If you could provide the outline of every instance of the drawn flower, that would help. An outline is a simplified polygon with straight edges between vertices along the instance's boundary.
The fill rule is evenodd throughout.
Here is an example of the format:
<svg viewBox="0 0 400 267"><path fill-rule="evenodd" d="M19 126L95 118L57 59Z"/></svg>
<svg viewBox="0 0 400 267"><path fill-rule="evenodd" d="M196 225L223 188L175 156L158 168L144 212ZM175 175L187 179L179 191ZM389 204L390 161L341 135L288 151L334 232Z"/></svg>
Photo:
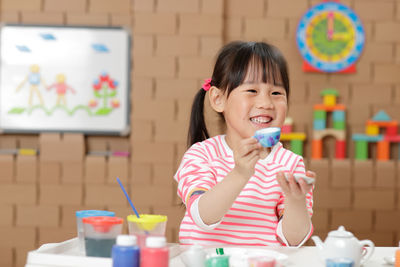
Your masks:
<svg viewBox="0 0 400 267"><path fill-rule="evenodd" d="M100 83L99 80L96 79L93 84L93 86L94 90L99 91L101 89L102 85L101 81Z"/></svg>
<svg viewBox="0 0 400 267"><path fill-rule="evenodd" d="M118 86L118 82L114 80L110 80L109 82L108 80L108 84L110 89L113 90Z"/></svg>
<svg viewBox="0 0 400 267"><path fill-rule="evenodd" d="M91 99L88 104L89 106L89 107L93 108L97 106L98 102L94 99Z"/></svg>
<svg viewBox="0 0 400 267"><path fill-rule="evenodd" d="M103 82L108 82L109 81L109 77L107 73L102 73L100 76L100 81Z"/></svg>
<svg viewBox="0 0 400 267"><path fill-rule="evenodd" d="M112 99L111 102L111 106L114 108L118 108L120 105L120 101L117 99Z"/></svg>

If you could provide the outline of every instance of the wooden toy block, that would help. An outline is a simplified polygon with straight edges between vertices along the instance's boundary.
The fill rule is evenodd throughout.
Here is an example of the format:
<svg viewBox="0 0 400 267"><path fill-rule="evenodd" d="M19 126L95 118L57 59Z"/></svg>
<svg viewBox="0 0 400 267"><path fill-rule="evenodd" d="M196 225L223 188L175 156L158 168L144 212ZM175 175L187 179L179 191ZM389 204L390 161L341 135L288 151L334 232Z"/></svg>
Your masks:
<svg viewBox="0 0 400 267"><path fill-rule="evenodd" d="M332 112L332 116L334 121L345 121L345 113L346 115L345 111L340 110L336 110Z"/></svg>
<svg viewBox="0 0 400 267"><path fill-rule="evenodd" d="M326 115L327 117L326 111L322 110L314 110L313 115L314 113L314 120L326 120Z"/></svg>
<svg viewBox="0 0 400 267"><path fill-rule="evenodd" d="M284 133L291 133L293 129L292 125L283 125L281 129L281 133L283 134Z"/></svg>
<svg viewBox="0 0 400 267"><path fill-rule="evenodd" d="M377 159L380 161L384 161L389 160L389 152L390 146L388 141L379 141L377 144Z"/></svg>
<svg viewBox="0 0 400 267"><path fill-rule="evenodd" d="M398 122L396 121L380 121L368 120L367 123L367 125L376 125L380 127L386 127L384 128L391 127L396 127L398 126Z"/></svg>
<svg viewBox="0 0 400 267"><path fill-rule="evenodd" d="M292 152L301 156L303 155L303 141L301 140L291 140L290 145L290 149Z"/></svg>
<svg viewBox="0 0 400 267"><path fill-rule="evenodd" d="M322 110L331 112L337 110L346 110L346 107L344 105L340 104L338 104L334 106L329 106L322 104L315 104L313 108L315 110Z"/></svg>
<svg viewBox="0 0 400 267"><path fill-rule="evenodd" d="M336 96L332 95L327 95L323 97L323 101L324 105L328 106L332 106L336 105Z"/></svg>
<svg viewBox="0 0 400 267"><path fill-rule="evenodd" d="M336 140L335 147L335 158L338 159L344 159L346 156L346 141L344 140Z"/></svg>
<svg viewBox="0 0 400 267"><path fill-rule="evenodd" d="M376 135L374 136L362 134L353 134L352 136L352 140L355 141L361 141L374 142L378 142L384 140L383 135Z"/></svg>
<svg viewBox="0 0 400 267"><path fill-rule="evenodd" d="M345 130L346 128L346 122L344 121L334 121L333 124L333 129L340 130Z"/></svg>
<svg viewBox="0 0 400 267"><path fill-rule="evenodd" d="M367 141L359 140L357 141L355 141L355 159L360 160L364 160L368 159L368 143Z"/></svg>
<svg viewBox="0 0 400 267"><path fill-rule="evenodd" d="M322 139L316 139L312 141L312 159L321 159L322 157Z"/></svg>
<svg viewBox="0 0 400 267"><path fill-rule="evenodd" d="M383 139L385 141L387 141L395 143L399 143L400 141L400 135L385 135Z"/></svg>
<svg viewBox="0 0 400 267"><path fill-rule="evenodd" d="M392 121L391 119L385 111L381 110L373 116L372 121L381 121L381 122L385 121L387 122Z"/></svg>
<svg viewBox="0 0 400 267"><path fill-rule="evenodd" d="M332 136L337 140L344 140L346 139L345 132L344 130L328 129L324 129L326 130L313 131L313 139L322 139L327 136Z"/></svg>
<svg viewBox="0 0 400 267"><path fill-rule="evenodd" d="M366 134L369 135L378 135L379 133L379 126L375 124L367 124L366 129Z"/></svg>
<svg viewBox="0 0 400 267"><path fill-rule="evenodd" d="M388 126L386 130L386 135L393 136L399 135L398 134L398 126Z"/></svg>
<svg viewBox="0 0 400 267"><path fill-rule="evenodd" d="M305 133L283 133L285 134L281 134L280 140L284 141L295 140L299 140L303 141L307 138L306 137Z"/></svg>
<svg viewBox="0 0 400 267"><path fill-rule="evenodd" d="M326 129L326 120L316 119L313 122L313 129L316 130L322 130Z"/></svg>

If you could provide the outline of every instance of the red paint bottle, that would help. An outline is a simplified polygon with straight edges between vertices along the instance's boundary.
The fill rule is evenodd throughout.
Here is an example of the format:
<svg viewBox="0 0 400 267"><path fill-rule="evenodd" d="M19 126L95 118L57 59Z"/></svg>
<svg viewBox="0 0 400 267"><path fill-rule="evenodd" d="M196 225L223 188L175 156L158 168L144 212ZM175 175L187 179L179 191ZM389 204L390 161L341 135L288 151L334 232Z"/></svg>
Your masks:
<svg viewBox="0 0 400 267"><path fill-rule="evenodd" d="M146 238L146 246L141 249L140 262L140 267L169 267L169 250L166 245L166 241L165 237L155 236L150 236Z"/></svg>

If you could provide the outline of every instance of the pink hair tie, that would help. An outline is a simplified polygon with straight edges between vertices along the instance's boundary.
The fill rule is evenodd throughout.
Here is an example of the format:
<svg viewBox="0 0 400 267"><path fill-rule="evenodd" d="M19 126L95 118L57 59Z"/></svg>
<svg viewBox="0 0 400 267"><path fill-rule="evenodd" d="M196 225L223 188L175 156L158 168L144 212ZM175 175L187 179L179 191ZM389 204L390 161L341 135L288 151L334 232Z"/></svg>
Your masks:
<svg viewBox="0 0 400 267"><path fill-rule="evenodd" d="M212 80L210 77L209 79L205 79L202 87L205 91L208 91L211 87L211 80Z"/></svg>

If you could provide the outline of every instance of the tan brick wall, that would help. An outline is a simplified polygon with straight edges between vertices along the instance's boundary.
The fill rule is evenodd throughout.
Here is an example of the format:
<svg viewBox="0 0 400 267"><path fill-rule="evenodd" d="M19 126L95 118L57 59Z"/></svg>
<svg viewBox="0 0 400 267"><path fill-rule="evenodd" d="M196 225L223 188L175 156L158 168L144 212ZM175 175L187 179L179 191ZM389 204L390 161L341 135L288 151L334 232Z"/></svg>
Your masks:
<svg viewBox="0 0 400 267"><path fill-rule="evenodd" d="M140 212L168 214L169 218L167 236L170 242L176 242L180 219L183 213L172 177L186 148L186 137L191 101L204 79L210 76L215 54L224 43L236 39L267 41L279 47L288 59L292 89L289 113L294 119L295 128L300 131L305 130L311 137L312 115L312 104L321 102L319 91L327 87L336 88L340 93L340 102L347 106L348 134L363 131L365 121L382 108L395 119L400 120L400 2L396 0L342 0L357 12L364 24L367 41L355 74L327 74L305 73L301 70L302 59L296 47L295 34L299 19L312 4L317 4L318 0L116 0L0 0L0 21L12 23L102 26L127 26L133 34L131 85L131 133L128 137L86 136L69 134L13 135L0 135L0 149L27 148L40 148L40 156L22 156L0 155L0 206L2 213L0 224L0 266L24 266L26 253L44 243L61 241L76 236L74 211L84 209L107 209L116 211L117 215L123 217L132 212L115 180L116 176L120 177ZM348 159L341 161L332 159L333 151L332 140L327 141L327 159L310 160L310 143L306 141L305 154L309 168L317 172L319 180L316 187L314 217L315 233L324 238L327 232L343 224L358 237L371 239L378 245L396 245L400 237L400 197L398 193L400 170L397 147L392 154L392 158L389 162L353 161L354 145L348 140ZM131 157L124 158L88 155L88 151L107 149L131 151ZM207 109L206 113L212 134L219 132L218 118Z"/></svg>

